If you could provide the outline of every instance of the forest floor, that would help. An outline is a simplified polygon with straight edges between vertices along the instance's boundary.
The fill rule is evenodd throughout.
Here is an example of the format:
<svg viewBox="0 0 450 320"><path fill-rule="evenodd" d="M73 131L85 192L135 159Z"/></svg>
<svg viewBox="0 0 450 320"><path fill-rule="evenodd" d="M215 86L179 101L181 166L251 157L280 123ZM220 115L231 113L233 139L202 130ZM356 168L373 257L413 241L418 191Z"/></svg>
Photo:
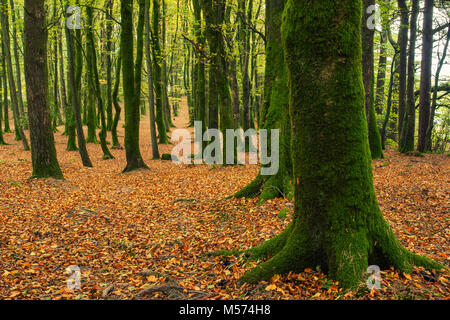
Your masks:
<svg viewBox="0 0 450 320"><path fill-rule="evenodd" d="M393 270L383 270L381 274L382 290L368 290L363 283L356 291L344 292L320 270L307 269L301 273L275 277L270 281L254 285L239 285L237 279L257 262L246 262L240 257L211 257L207 253L221 249L242 249L257 245L279 233L289 224L290 217L277 214L293 209L292 203L285 199L276 199L257 206L257 199L224 199L250 182L259 171L256 165L213 167L206 165L176 165L170 161L152 160L148 118L146 114L141 121L141 153L150 169L121 174L126 162L124 150L111 150L116 159L103 161L100 145L88 143L88 149L94 168L82 167L78 152L66 152L66 137L61 135L63 126L55 134L57 153L65 180L44 179L30 180L31 170L30 154L23 151L21 143L14 140L12 132L4 135L9 145L0 147L0 299L330 299L450 299L449 272L436 275L416 268L412 274L399 274ZM373 161L374 183L382 211L398 238L409 250L430 257L450 267L450 157L446 155L427 154L423 157L404 156L389 149L385 153L386 159ZM81 289L69 290L65 282L70 276L65 269L73 264L81 269ZM188 122L186 106L183 100L181 114L173 120L177 127L186 127ZM173 145L160 145L160 153L169 153ZM123 142L122 123L119 127L119 139Z"/></svg>

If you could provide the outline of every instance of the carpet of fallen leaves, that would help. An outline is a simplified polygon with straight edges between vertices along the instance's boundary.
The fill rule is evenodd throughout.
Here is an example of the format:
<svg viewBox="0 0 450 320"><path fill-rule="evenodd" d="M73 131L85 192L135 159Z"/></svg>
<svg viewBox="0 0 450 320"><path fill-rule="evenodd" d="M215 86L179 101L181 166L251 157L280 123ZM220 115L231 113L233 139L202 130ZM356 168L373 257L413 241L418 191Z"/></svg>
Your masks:
<svg viewBox="0 0 450 320"><path fill-rule="evenodd" d="M259 170L255 165L216 167L204 165L176 165L169 161L152 160L147 116L142 116L141 133L141 152L150 169L120 174L125 165L125 150L111 150L116 159L103 161L100 145L87 144L94 168L82 167L78 152L65 151L66 137L61 135L62 127L55 134L59 162L65 177L64 181L49 179L29 179L31 172L30 154L23 151L20 142L15 141L12 133L4 134L9 145L0 147L0 299L448 299L450 295L449 272L434 274L417 268L410 274L399 274L393 270L382 270L382 290L368 290L363 283L357 290L346 292L319 270L306 269L301 273L275 277L270 281L254 285L239 285L237 279L257 262L246 262L240 257L211 257L208 253L221 249L242 249L254 246L277 234L288 225L291 217L278 214L294 210L292 203L284 199L276 199L257 206L257 199L224 199L250 182ZM425 255L449 266L450 157L446 155L404 156L394 151L385 151L386 159L373 161L375 186L382 211L400 241L411 251ZM65 282L70 276L66 269L71 265L79 266L82 275L80 289L69 290ZM185 107L174 121L177 127L185 127L188 122ZM174 145L160 145L160 153L168 153ZM120 125L120 138L123 142L123 129Z"/></svg>

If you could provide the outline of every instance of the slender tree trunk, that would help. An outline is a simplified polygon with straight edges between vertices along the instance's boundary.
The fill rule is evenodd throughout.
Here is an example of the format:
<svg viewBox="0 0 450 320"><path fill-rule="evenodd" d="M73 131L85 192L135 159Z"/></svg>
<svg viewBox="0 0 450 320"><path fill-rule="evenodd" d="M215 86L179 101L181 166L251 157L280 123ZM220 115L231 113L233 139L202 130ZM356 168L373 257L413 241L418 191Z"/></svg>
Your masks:
<svg viewBox="0 0 450 320"><path fill-rule="evenodd" d="M65 129L63 134L68 135L67 117L69 116L67 97L66 92L65 71L64 66L64 62L62 40L61 32L59 28L58 29L58 36L59 58L59 71L60 75L59 79L60 85L59 84L60 93L60 95L59 93L61 103L61 107L63 111L65 119L64 124L65 122Z"/></svg>
<svg viewBox="0 0 450 320"><path fill-rule="evenodd" d="M386 39L387 35L385 30L383 30L380 35L380 43L379 56L378 67L376 87L375 108L376 114L381 115L383 111L385 99L385 91L386 69L387 58L386 47L387 43Z"/></svg>
<svg viewBox="0 0 450 320"><path fill-rule="evenodd" d="M402 132L402 128L403 124L406 101L406 88L407 74L406 76L407 68L407 59L408 51L407 53L408 37L408 8L405 0L398 0L398 7L401 13L401 17L399 35L398 41L400 53L399 58L400 62L399 67L399 83L398 100L399 98L398 107L398 135L400 136Z"/></svg>
<svg viewBox="0 0 450 320"><path fill-rule="evenodd" d="M437 106L437 96L439 84L439 78L442 67L443 67L448 50L450 38L450 26L447 31L447 36L442 55L439 61L435 75L434 84L434 88L432 100L431 111L428 124L427 129L425 136L425 150L432 150L432 133L434 125L434 121L435 113Z"/></svg>
<svg viewBox="0 0 450 320"><path fill-rule="evenodd" d="M14 118L15 128L16 133L20 138L22 142L24 150L30 150L27 139L25 135L23 130L22 119L19 109L19 103L17 98L17 94L13 71L11 55L10 46L9 29L8 14L7 16L8 8L8 4L7 0L2 0L2 8L0 16L1 16L2 32L2 38L3 44L9 83L10 95Z"/></svg>
<svg viewBox="0 0 450 320"><path fill-rule="evenodd" d="M78 74L81 62L75 60L74 39L73 31L71 31L66 25L65 27L66 41L67 45L68 63L68 77L71 96L71 102L73 118L75 123L76 130L79 150L83 165L87 167L93 167L87 151L85 139L81 119L81 113L79 101L79 94L78 94L80 86L79 87L80 82L77 81ZM81 80L81 73L79 76Z"/></svg>
<svg viewBox="0 0 450 320"><path fill-rule="evenodd" d="M149 10L150 10L150 0L145 0L145 53L147 70L147 74L149 98L149 112L150 128L150 132L152 148L152 159L159 159L160 157L158 147L156 130L155 119L154 102L153 79L152 62L151 53L150 34L151 32Z"/></svg>
<svg viewBox="0 0 450 320"><path fill-rule="evenodd" d="M412 0L411 10L410 27L408 66L407 91L406 102L406 109L399 141L399 152L406 153L414 150L415 117L415 98L414 94L415 76L415 52L416 40L417 18L419 11L419 0Z"/></svg>
<svg viewBox="0 0 450 320"><path fill-rule="evenodd" d="M22 85L20 65L20 61L18 47L17 32L15 12L14 4L14 0L10 0L10 8L12 27L12 32L13 48L15 63L17 87L17 92L19 111L22 116L26 117L23 100L22 93Z"/></svg>
<svg viewBox="0 0 450 320"><path fill-rule="evenodd" d="M3 84L3 97L2 95L3 103L3 108L2 112L4 112L4 132L6 133L10 133L11 131L9 123L8 93L7 75L6 66L5 51L4 47L3 42L3 40L1 44L2 52L1 60L2 64L2 71L1 75Z"/></svg>
<svg viewBox="0 0 450 320"><path fill-rule="evenodd" d="M293 187L291 182L293 174L292 168L290 142L291 136L290 122L288 116L289 101L288 78L288 73L286 68L281 40L281 31L282 15L286 0L266 0L266 37L267 41L265 74L266 80L264 91L264 100L261 123L261 128L269 130L274 129L280 129L279 166L279 170L275 175L269 176L264 176L260 174L249 184L234 195L236 197L254 197L260 194L260 203L276 197L284 196L290 199L293 195Z"/></svg>
<svg viewBox="0 0 450 320"><path fill-rule="evenodd" d="M393 88L396 75L396 71L395 69L397 58L398 53L396 52L392 60L391 64L390 73L390 77L388 91L387 103L385 116L382 127L380 135L381 135L381 140L382 148L385 149L386 143L386 134L391 112L392 104Z"/></svg>
<svg viewBox="0 0 450 320"><path fill-rule="evenodd" d="M421 68L420 85L419 108L418 141L417 150L420 152L431 151L430 149L426 149L426 134L429 122L430 112L430 105L431 101L430 97L431 87L431 74L432 62L433 40L433 0L425 0L423 27L423 34L422 57Z"/></svg>
<svg viewBox="0 0 450 320"><path fill-rule="evenodd" d="M380 135L377 126L376 116L374 108L374 29L368 27L369 13L367 9L371 6L375 5L375 0L363 0L362 11L363 9L361 29L362 45L362 57L363 79L363 83L365 91L365 107L366 117L369 131L369 142L372 159L383 158Z"/></svg>
<svg viewBox="0 0 450 320"><path fill-rule="evenodd" d="M87 17L87 46L90 53L89 57L88 66L91 72L93 77L90 78L95 95L97 99L98 111L100 115L101 125L101 130L99 134L101 146L103 153L103 160L115 158L110 152L106 141L107 127L104 110L103 101L101 94L99 78L97 66L97 56L95 46L93 31L93 9L89 4L86 9Z"/></svg>
<svg viewBox="0 0 450 320"><path fill-rule="evenodd" d="M118 95L120 83L121 67L122 63L121 62L121 51L119 48L119 52L117 58L115 74L115 82L112 94L112 100L115 111L114 117L111 130L112 142L112 149L120 149L121 147L118 138L117 132L117 128L120 118L121 108L118 101Z"/></svg>
<svg viewBox="0 0 450 320"><path fill-rule="evenodd" d="M166 131L166 126L164 120L163 91L162 87L163 85L162 80L161 67L162 63L161 54L161 47L159 38L160 4L160 0L153 0L152 28L153 69L153 76L155 91L156 120L158 132L159 139L159 143L164 144L169 143Z"/></svg>
<svg viewBox="0 0 450 320"><path fill-rule="evenodd" d="M112 41L111 36L112 38L112 18L113 4L113 0L107 0L105 7L107 11L106 20L106 31L105 35L106 39L106 52L105 56L106 64L106 78L107 82L106 99L107 126L107 130L111 131L113 120L113 115L112 88L113 84L112 83L112 65L111 61Z"/></svg>
<svg viewBox="0 0 450 320"><path fill-rule="evenodd" d="M268 280L275 274L282 274L290 272L301 272L306 268L319 267L344 288L356 288L370 264L385 268L393 267L402 272L411 272L413 264L441 270L441 265L427 258L408 252L397 239L380 211L373 185L372 173L367 124L365 117L361 64L361 0L325 0L312 2L308 0L288 0L283 17L282 36L289 79L289 109L292 125L292 148L297 151L293 155L295 190L295 203L293 221L280 235L249 251L251 258L268 258L270 259L245 274L240 280L252 283L262 280Z"/></svg>
<svg viewBox="0 0 450 320"><path fill-rule="evenodd" d="M6 142L4 141L3 132L2 124L3 112L3 103L1 99L0 100L0 145L6 145ZM0 75L0 91L2 91L2 78ZM0 92L0 96L1 98L1 94Z"/></svg>

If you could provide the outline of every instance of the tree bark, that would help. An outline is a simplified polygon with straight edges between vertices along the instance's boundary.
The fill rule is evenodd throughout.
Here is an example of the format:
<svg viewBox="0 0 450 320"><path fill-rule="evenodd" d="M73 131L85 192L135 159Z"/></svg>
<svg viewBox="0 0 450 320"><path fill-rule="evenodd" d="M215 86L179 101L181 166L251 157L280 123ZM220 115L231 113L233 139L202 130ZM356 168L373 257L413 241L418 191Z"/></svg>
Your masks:
<svg viewBox="0 0 450 320"><path fill-rule="evenodd" d="M419 9L419 0L413 0L411 6L410 35L409 40L410 38L408 61L407 95L406 98L406 109L399 141L399 152L406 153L414 150L415 117L415 99L414 95L415 75L415 50L416 42L417 20Z"/></svg>
<svg viewBox="0 0 450 320"><path fill-rule="evenodd" d="M248 185L233 195L238 198L243 197L251 198L260 195L260 204L276 197L285 196L290 199L293 195L293 187L290 181L292 180L292 168L290 143L291 135L291 130L288 115L289 102L288 75L285 63L280 31L282 20L282 15L286 1L284 0L266 0L266 39L267 39L265 72L266 81L264 91L264 103L262 107L261 118L261 128L269 130L274 129L280 129L279 170L274 176L264 176L260 174Z"/></svg>
<svg viewBox="0 0 450 320"><path fill-rule="evenodd" d="M374 108L374 33L374 29L370 29L368 26L369 15L368 10L369 7L375 5L375 0L363 0L362 11L363 10L361 27L362 47L362 60L363 82L365 93L365 110L368 127L369 137L369 142L372 159L384 158L383 157L380 134L377 125L376 116Z"/></svg>
<svg viewBox="0 0 450 320"><path fill-rule="evenodd" d="M153 78L152 63L150 43L150 35L151 31L149 11L150 9L150 0L145 0L145 54L146 58L147 74L149 98L149 108L150 132L152 148L152 159L159 159L160 157L158 147L157 139L155 122L154 99Z"/></svg>
<svg viewBox="0 0 450 320"><path fill-rule="evenodd" d="M72 31L66 26L65 27L66 41L67 45L68 63L68 76L70 91L72 111L73 119L75 123L76 130L79 150L80 156L82 160L83 165L87 167L93 167L87 151L85 139L81 119L81 112L79 100L79 83L77 80L79 74L81 80L81 72L79 72L81 62L75 60L74 39L73 41L74 36Z"/></svg>
<svg viewBox="0 0 450 320"><path fill-rule="evenodd" d="M20 113L15 81L14 79L12 63L10 47L9 28L9 24L7 12L8 12L8 4L7 0L2 0L2 9L0 14L1 18L2 30L2 40L6 63L6 66L9 83L10 95L12 108L13 112L16 135L16 137L19 137L22 142L24 150L30 150L29 146L28 141L24 133L22 123L22 118Z"/></svg>
<svg viewBox="0 0 450 320"><path fill-rule="evenodd" d="M31 147L31 153L33 172L31 177L38 178L52 177L58 179L63 179L63 175L57 160L50 113L48 106L48 84L47 61L47 36L45 14L44 0L25 0L24 35L25 42L24 51L25 76L27 96Z"/></svg>
<svg viewBox="0 0 450 320"><path fill-rule="evenodd" d="M398 43L400 52L399 57L399 72L398 109L398 134L400 137L402 130L406 101L406 88L407 74L406 76L407 68L407 59L408 29L408 8L405 0L398 0L398 7L400 11L401 15L400 28L398 39Z"/></svg>
<svg viewBox="0 0 450 320"><path fill-rule="evenodd" d="M433 32L432 28L433 20L433 0L425 0L423 27L423 36L422 55L421 68L420 85L419 108L418 140L417 150L420 152L429 151L432 150L426 149L426 134L429 122L430 112L430 105L431 101L430 97L431 87L431 74L432 62L433 40Z"/></svg>
<svg viewBox="0 0 450 320"><path fill-rule="evenodd" d="M432 133L434 125L434 121L435 113L437 106L437 96L439 84L439 78L441 70L444 64L448 49L449 45L450 37L450 26L447 31L447 36L443 51L435 74L434 87L432 99L431 111L428 124L427 129L425 136L425 150L432 150Z"/></svg>
<svg viewBox="0 0 450 320"><path fill-rule="evenodd" d="M133 0L125 0L121 2L121 15L122 19L121 44L122 66L123 85L125 113L125 138L124 138L126 154L127 164L122 172L127 172L142 168L147 170L148 168L141 156L139 144L140 98L141 78L141 74L143 50L143 40L144 14L145 4L144 0L139 0L139 8L136 40L137 38L136 55L135 65L133 60L134 54L133 15Z"/></svg>
<svg viewBox="0 0 450 320"><path fill-rule="evenodd" d="M159 144L167 144L169 143L166 131L166 126L164 120L164 107L163 103L162 74L161 67L162 63L161 56L161 47L159 35L160 31L159 25L160 19L160 0L153 0L152 28L152 43L153 65L153 77L155 93L156 120L158 132L159 140Z"/></svg>
<svg viewBox="0 0 450 320"><path fill-rule="evenodd" d="M398 241L381 213L374 190L372 173L367 124L365 117L361 64L361 0L325 0L312 2L308 0L288 0L283 15L282 36L289 79L289 112L291 117L293 158L295 189L295 203L293 220L284 232L260 246L249 250L251 258L270 258L265 262L246 273L240 280L252 283L262 280L268 280L275 274L284 274L290 271L301 272L306 268L319 267L344 288L354 288L359 284L369 265L377 265L381 268L393 267L402 272L411 272L413 264L441 270L441 265L427 258L410 253Z"/></svg>

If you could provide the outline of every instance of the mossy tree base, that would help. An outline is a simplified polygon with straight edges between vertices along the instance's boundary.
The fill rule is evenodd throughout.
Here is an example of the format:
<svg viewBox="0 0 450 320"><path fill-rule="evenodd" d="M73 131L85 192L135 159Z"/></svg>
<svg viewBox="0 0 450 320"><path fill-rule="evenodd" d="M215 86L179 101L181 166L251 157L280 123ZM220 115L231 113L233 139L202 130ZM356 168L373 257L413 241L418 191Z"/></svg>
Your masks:
<svg viewBox="0 0 450 320"><path fill-rule="evenodd" d="M273 199L279 197L283 197L291 200L293 196L294 188L290 181L290 177L287 173L280 172L273 176L264 176L259 174L255 179L246 186L234 194L233 197L238 198L254 198L260 195L259 204L265 203L265 201Z"/></svg>
<svg viewBox="0 0 450 320"><path fill-rule="evenodd" d="M240 281L250 283L269 280L274 274L285 274L289 272L303 272L305 268L315 268L319 267L332 278L338 281L341 287L346 288L356 287L362 280L369 265L377 265L382 269L389 269L392 265L397 271L410 273L413 266L422 266L428 269L440 270L445 267L430 259L411 253L402 246L395 237L379 211L374 213L374 217L366 228L362 227L355 229L346 229L335 233L336 226L331 226L326 230L319 230L318 226L311 226L307 215L300 219L291 223L282 233L258 246L239 253L244 253L252 260L269 259L248 272L241 277ZM237 252L222 251L217 253L223 255L237 254Z"/></svg>
<svg viewBox="0 0 450 320"><path fill-rule="evenodd" d="M144 169L149 170L149 168L145 163L142 158L134 158L134 161L129 161L126 166L123 170L122 173L130 172L133 171L140 169Z"/></svg>

